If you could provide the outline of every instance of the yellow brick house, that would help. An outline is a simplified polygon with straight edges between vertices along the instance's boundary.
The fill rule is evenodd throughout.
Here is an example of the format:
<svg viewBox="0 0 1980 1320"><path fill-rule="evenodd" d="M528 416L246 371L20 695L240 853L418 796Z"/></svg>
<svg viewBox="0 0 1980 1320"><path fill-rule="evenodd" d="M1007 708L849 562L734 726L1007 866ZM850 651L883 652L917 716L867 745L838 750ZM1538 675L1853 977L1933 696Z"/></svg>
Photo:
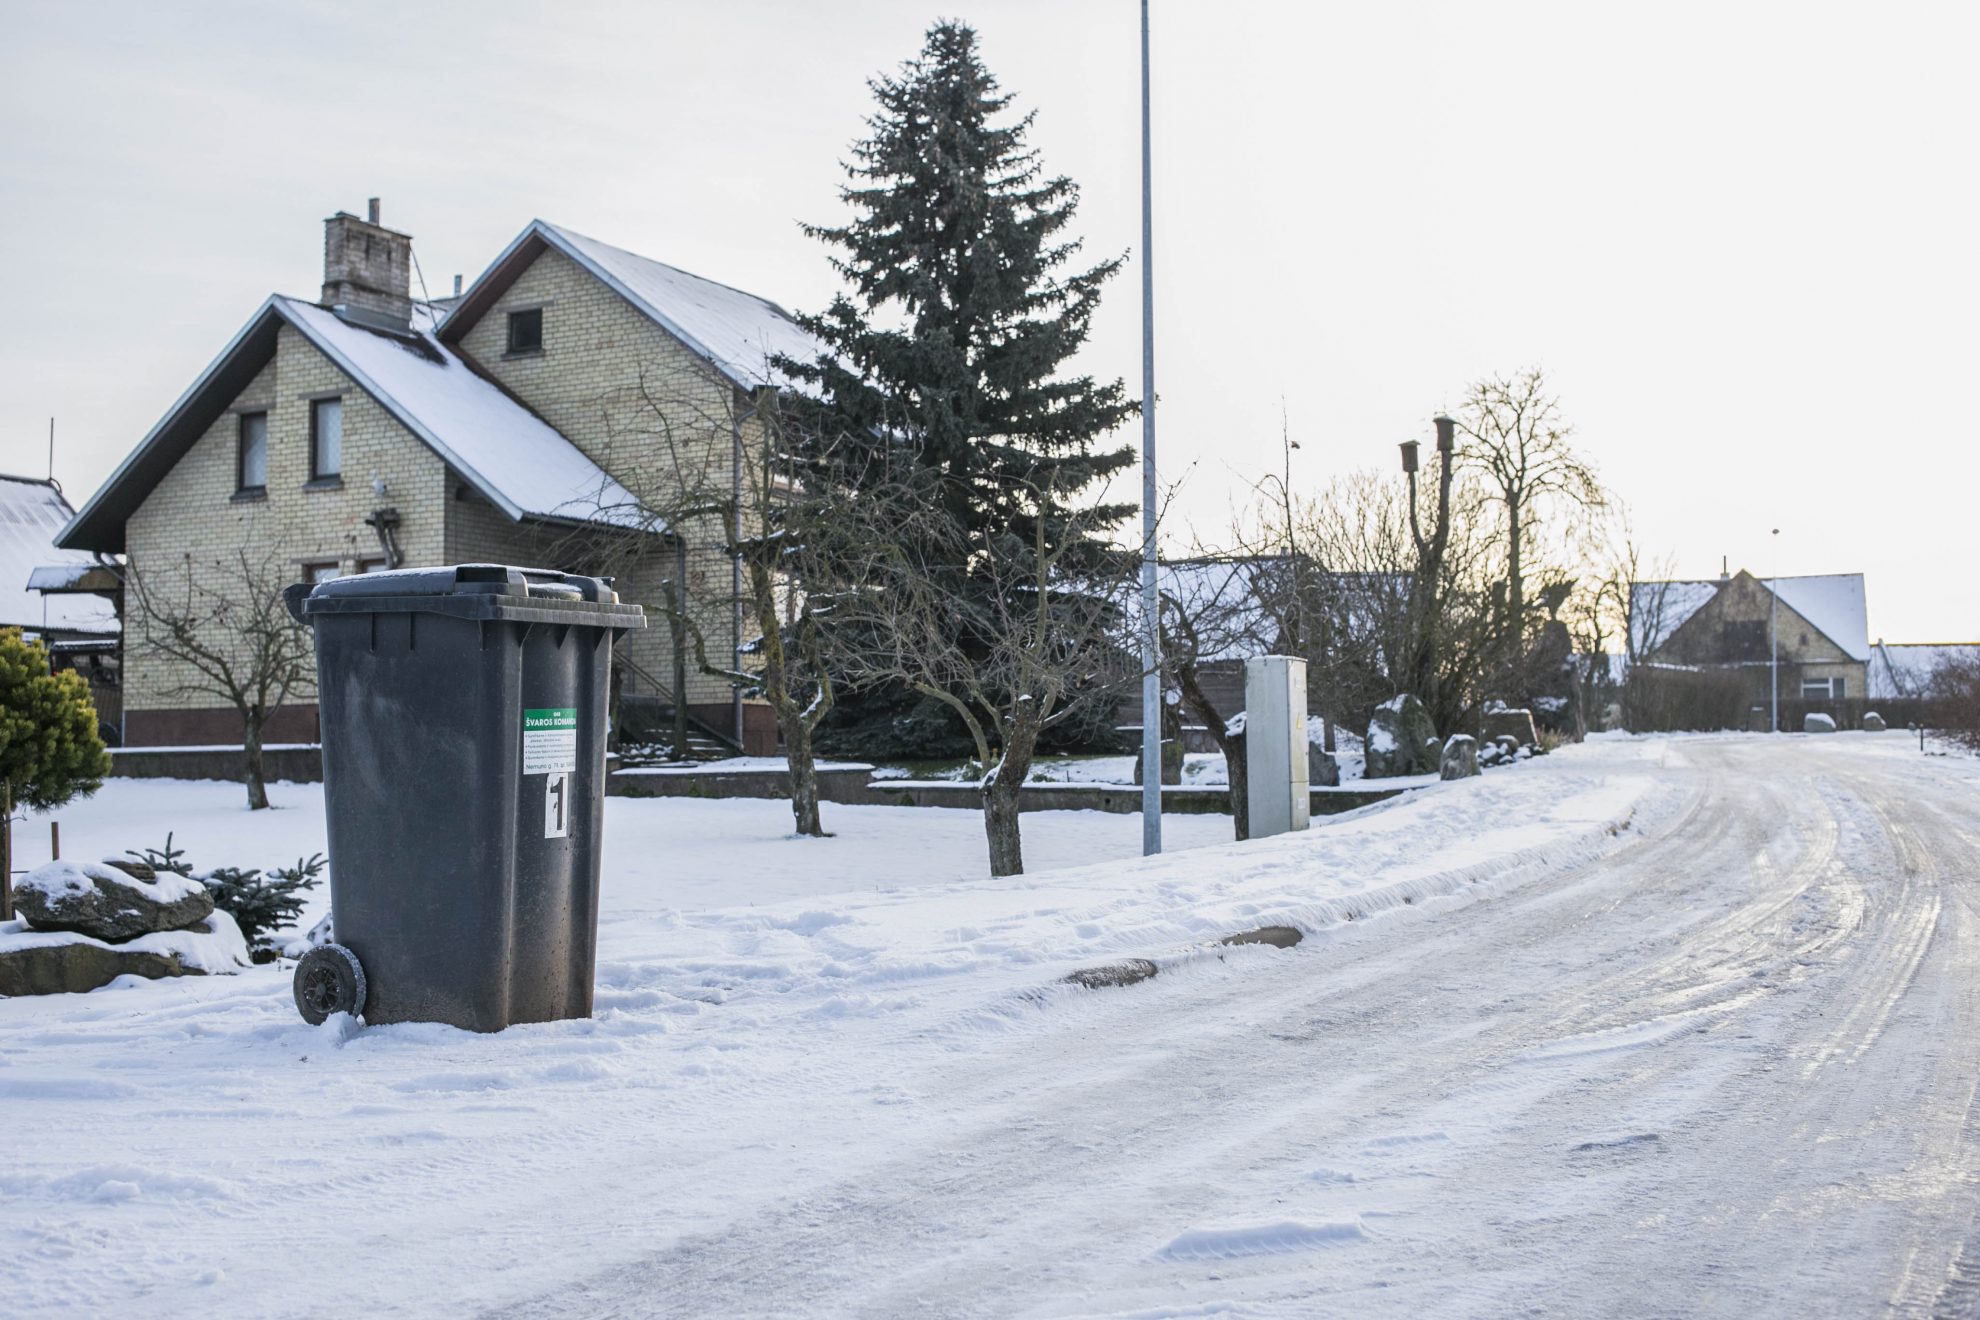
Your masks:
<svg viewBox="0 0 1980 1320"><path fill-rule="evenodd" d="M641 569L620 580L621 598L652 604L660 564L690 583L689 600L713 661L725 663L751 641L716 518L668 519L672 481L742 488L745 464L763 441L755 420L764 392L782 385L771 359L810 356L817 346L776 304L536 220L466 290L430 303L411 297L411 237L382 226L375 201L367 219L340 212L326 221L324 283L317 301L272 295L56 538L62 547L124 557L127 575L164 600L197 593L231 574L305 580L380 569L488 560L597 571L585 558L622 541L666 550L623 557ZM198 692L192 674L146 649L133 619L124 660L124 742L128 747L239 743L239 715ZM702 725L751 754L775 751L776 728L766 708L677 660L664 625L631 635L622 690L686 707ZM315 741L314 693L302 692L270 722L271 742Z"/></svg>

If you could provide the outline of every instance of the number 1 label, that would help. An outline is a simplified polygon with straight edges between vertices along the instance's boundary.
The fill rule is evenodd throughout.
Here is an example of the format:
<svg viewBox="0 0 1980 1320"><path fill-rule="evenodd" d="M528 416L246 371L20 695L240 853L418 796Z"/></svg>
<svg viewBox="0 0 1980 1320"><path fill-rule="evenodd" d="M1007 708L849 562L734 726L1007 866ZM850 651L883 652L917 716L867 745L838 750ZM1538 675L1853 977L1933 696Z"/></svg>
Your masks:
<svg viewBox="0 0 1980 1320"><path fill-rule="evenodd" d="M546 782L545 821L544 838L563 838L568 836L568 818L570 807L569 772L547 774Z"/></svg>

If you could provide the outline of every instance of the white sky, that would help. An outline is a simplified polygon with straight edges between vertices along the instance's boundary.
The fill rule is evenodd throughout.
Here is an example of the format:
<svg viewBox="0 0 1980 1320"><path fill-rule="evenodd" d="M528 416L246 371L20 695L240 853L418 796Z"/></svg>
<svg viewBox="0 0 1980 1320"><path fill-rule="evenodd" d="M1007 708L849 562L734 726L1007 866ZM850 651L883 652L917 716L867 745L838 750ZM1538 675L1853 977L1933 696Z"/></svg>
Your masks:
<svg viewBox="0 0 1980 1320"><path fill-rule="evenodd" d="M1585 448L1634 508L1642 537L1686 575L1716 575L1722 554L1760 573L1866 572L1873 638L1980 639L1980 597L1971 572L1980 463L1964 393L1980 351L1973 126L1980 123L1980 6L1958 3L1292 4L1155 2L1157 343L1165 478L1190 469L1180 511L1213 540L1250 477L1278 466L1281 398L1291 421L1296 485L1394 457L1476 375L1538 363L1548 369ZM982 0L966 9L897 0L673 3L9 3L0 63L0 239L15 259L0 329L0 471L43 472L48 417L58 418L57 474L80 504L271 292L316 294L323 216L382 195L386 223L411 232L431 292L478 273L533 215L807 310L834 289L822 252L794 222L837 219L838 164L871 104L863 80L915 52L928 21L948 11L978 26L989 66L1038 118L1033 143L1085 189L1079 225L1095 257L1138 245L1137 9L1132 0ZM1112 288L1084 366L1139 390L1139 273L1132 265Z"/></svg>

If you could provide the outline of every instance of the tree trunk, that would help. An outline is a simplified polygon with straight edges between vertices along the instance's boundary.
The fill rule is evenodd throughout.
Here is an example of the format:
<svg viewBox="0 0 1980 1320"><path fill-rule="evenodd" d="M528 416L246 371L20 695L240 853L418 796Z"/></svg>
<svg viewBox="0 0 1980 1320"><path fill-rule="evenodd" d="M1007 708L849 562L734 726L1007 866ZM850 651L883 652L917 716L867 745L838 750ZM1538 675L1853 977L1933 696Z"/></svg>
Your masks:
<svg viewBox="0 0 1980 1320"><path fill-rule="evenodd" d="M787 695L777 702L780 729L784 738L790 781L791 803L797 834L813 837L826 837L821 820L815 760L811 740L811 733L801 711L797 710Z"/></svg>
<svg viewBox="0 0 1980 1320"><path fill-rule="evenodd" d="M1021 791L1033 759L1039 730L1032 719L1021 716L1014 722L1004 745L1003 754L981 787L991 874L995 877L1023 874L1019 803Z"/></svg>
<svg viewBox="0 0 1980 1320"><path fill-rule="evenodd" d="M1509 517L1508 540L1508 605L1511 654L1516 657L1522 653L1524 637L1523 632L1523 555L1522 498L1516 494L1508 496L1507 503Z"/></svg>
<svg viewBox="0 0 1980 1320"><path fill-rule="evenodd" d="M1235 837L1237 841L1249 840L1248 789L1248 768L1246 758L1246 734L1240 733L1223 737L1220 742L1227 764L1227 781L1234 821Z"/></svg>
<svg viewBox="0 0 1980 1320"><path fill-rule="evenodd" d="M994 877L1023 874L1019 798L1023 778L1021 773L1006 777L1010 764L1006 757L982 788L984 818L989 850L990 873Z"/></svg>
<svg viewBox="0 0 1980 1320"><path fill-rule="evenodd" d="M775 712L784 743L790 783L791 802L797 833L812 837L827 837L821 821L811 726L790 693L790 668L782 625L778 617L774 578L766 565L752 558L747 569L751 601L756 614L763 660L761 679L763 692Z"/></svg>
<svg viewBox="0 0 1980 1320"><path fill-rule="evenodd" d="M12 800L10 787L0 783L0 920L12 920L14 915L11 893L11 828Z"/></svg>
<svg viewBox="0 0 1980 1320"><path fill-rule="evenodd" d="M1234 840L1243 841L1249 838L1247 785L1244 734L1229 734L1227 718L1221 715L1204 691L1193 664L1180 667L1178 682L1184 702L1204 724L1212 740L1225 757L1227 764L1227 780L1234 825Z"/></svg>
<svg viewBox="0 0 1980 1320"><path fill-rule="evenodd" d="M672 695L673 726L671 752L674 760L688 760L687 689L687 667L689 638L685 614L687 573L685 541L676 541L675 589L670 593L669 624L673 656Z"/></svg>
<svg viewBox="0 0 1980 1320"><path fill-rule="evenodd" d="M266 714L257 710L244 713L244 753L247 796L251 810L267 809L270 804L266 793L263 766L263 727Z"/></svg>

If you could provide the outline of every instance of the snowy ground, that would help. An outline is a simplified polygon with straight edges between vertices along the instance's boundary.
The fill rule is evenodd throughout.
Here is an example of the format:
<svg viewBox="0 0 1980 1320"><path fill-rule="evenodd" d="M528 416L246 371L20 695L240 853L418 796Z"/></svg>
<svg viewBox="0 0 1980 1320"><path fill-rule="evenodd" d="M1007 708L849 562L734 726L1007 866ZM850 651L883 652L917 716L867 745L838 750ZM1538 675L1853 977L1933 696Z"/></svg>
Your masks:
<svg viewBox="0 0 1980 1320"><path fill-rule="evenodd" d="M1956 1264L1980 1211L1969 1111L1980 1066L1980 899L1966 886L1980 845L1980 765L1918 754L1904 737L1605 740L1251 845L1220 845L1221 816L1167 822L1199 848L1131 861L1136 818L1060 813L1025 817L1033 866L1095 863L985 882L972 812L828 808L838 840L791 841L771 802L613 801L596 1018L478 1037L439 1027L302 1026L278 971L0 1004L0 1101L14 1139L0 1179L0 1295L9 1314L1026 1315L1824 1314L1973 1309L1973 1268ZM169 819L202 861L284 861L321 839L314 791L284 788L285 813L214 811L213 786L121 785L98 819L64 812L65 854L153 841ZM1128 956L1156 958L1163 975L1132 989L1087 992L1056 984L1071 969ZM1216 935L1272 922L1309 932L1296 950L1206 948Z"/></svg>

